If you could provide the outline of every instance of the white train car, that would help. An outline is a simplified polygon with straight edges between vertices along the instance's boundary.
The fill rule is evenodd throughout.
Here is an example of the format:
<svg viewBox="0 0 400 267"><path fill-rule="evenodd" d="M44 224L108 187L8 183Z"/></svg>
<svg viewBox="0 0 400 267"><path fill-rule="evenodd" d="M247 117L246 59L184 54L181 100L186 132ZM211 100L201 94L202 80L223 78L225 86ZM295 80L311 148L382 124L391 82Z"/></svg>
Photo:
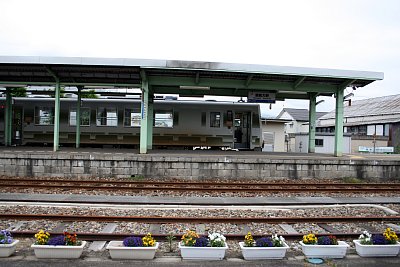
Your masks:
<svg viewBox="0 0 400 267"><path fill-rule="evenodd" d="M154 100L153 148L172 148L176 147L190 149L197 147L204 147L213 148L218 147L244 149L260 149L262 144L260 125L260 109L259 104L234 102L163 100ZM83 99L81 103L81 135L80 140L82 146L101 146L105 145L138 147L140 139L140 100L132 99L101 99ZM54 98L39 98L15 97L13 113L13 142L20 145L33 144L51 144L53 140L54 112ZM59 144L66 146L75 144L76 128L76 114L77 98L61 98ZM4 130L4 108L1 117L0 127Z"/></svg>

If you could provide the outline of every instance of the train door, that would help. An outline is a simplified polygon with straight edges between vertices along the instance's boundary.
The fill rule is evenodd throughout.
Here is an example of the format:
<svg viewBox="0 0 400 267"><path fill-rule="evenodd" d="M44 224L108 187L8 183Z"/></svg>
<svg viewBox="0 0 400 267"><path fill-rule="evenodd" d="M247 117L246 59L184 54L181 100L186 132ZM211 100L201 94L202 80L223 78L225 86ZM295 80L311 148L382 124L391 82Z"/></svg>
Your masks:
<svg viewBox="0 0 400 267"><path fill-rule="evenodd" d="M22 130L23 115L23 111L22 107L16 106L15 105L13 109L12 128L12 144L17 145L21 145L22 143L22 134L23 134Z"/></svg>
<svg viewBox="0 0 400 267"><path fill-rule="evenodd" d="M251 124L251 113L249 112L236 112L235 114L234 127L234 148L239 149L250 149Z"/></svg>

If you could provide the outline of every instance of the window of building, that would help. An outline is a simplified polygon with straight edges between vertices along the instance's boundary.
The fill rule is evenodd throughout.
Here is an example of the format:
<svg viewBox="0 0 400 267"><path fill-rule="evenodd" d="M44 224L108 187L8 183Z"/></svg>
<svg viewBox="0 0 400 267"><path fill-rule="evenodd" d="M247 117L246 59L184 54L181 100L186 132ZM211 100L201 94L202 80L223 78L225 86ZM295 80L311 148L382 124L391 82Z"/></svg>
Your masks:
<svg viewBox="0 0 400 267"><path fill-rule="evenodd" d="M35 107L35 124L38 125L53 125L54 123L54 107Z"/></svg>
<svg viewBox="0 0 400 267"><path fill-rule="evenodd" d="M81 108L81 115L80 119L81 121L80 125L83 126L90 126L90 109L88 108ZM72 108L74 109L70 109L69 120L69 125L72 126L76 126L76 108Z"/></svg>
<svg viewBox="0 0 400 267"><path fill-rule="evenodd" d="M315 146L319 147L323 147L323 141L325 140L321 139L315 139Z"/></svg>
<svg viewBox="0 0 400 267"><path fill-rule="evenodd" d="M173 111L171 110L156 110L154 116L154 126L157 127L161 127L172 128L173 126Z"/></svg>
<svg viewBox="0 0 400 267"><path fill-rule="evenodd" d="M118 124L117 108L108 108L100 107L97 110L96 126L117 126Z"/></svg>
<svg viewBox="0 0 400 267"><path fill-rule="evenodd" d="M210 127L215 127L219 128L221 124L221 116L220 112L210 112Z"/></svg>
<svg viewBox="0 0 400 267"><path fill-rule="evenodd" d="M124 116L124 126L127 127L140 127L141 123L141 115L140 110L136 109L125 109Z"/></svg>

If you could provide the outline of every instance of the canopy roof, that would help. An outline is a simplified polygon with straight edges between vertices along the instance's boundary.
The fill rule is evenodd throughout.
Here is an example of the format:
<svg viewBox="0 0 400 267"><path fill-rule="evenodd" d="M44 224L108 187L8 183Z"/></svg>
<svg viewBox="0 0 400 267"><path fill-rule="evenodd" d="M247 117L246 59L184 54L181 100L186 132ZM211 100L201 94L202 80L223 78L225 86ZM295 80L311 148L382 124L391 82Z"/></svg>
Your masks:
<svg viewBox="0 0 400 267"><path fill-rule="evenodd" d="M207 62L167 60L131 59L123 58L39 57L0 56L0 86L54 85L57 79L62 85L71 86L103 86L126 87L139 87L144 80L148 81L150 89L153 93L176 94L183 96L190 96L213 95L246 97L250 91L257 91L274 92L278 101L286 98L299 99L309 99L308 93L316 93L320 95L332 95L338 90L349 86L362 87L374 81L383 79L383 73L379 72L310 68L280 66L239 64Z"/></svg>

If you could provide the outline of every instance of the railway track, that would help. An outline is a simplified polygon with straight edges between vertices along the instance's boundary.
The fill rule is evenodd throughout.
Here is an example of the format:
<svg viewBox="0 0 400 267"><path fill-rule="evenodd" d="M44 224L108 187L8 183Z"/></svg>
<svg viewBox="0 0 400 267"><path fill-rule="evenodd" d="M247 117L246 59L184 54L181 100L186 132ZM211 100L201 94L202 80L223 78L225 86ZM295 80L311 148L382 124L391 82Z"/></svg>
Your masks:
<svg viewBox="0 0 400 267"><path fill-rule="evenodd" d="M122 240L128 236L132 236L132 233L88 233L78 232L76 233L80 240L91 241L103 241ZM32 238L38 231L11 231L14 237L23 238ZM360 233L329 233L329 235L333 235L340 239L348 238L355 239L359 237ZM278 235L283 235L285 239L290 240L301 240L303 235L299 233L297 234L289 234L283 233ZM228 241L231 240L244 240L244 234L224 234ZM171 234L152 234L153 237L157 240L166 240ZM269 234L260 235L258 234L253 234L254 239L259 237L268 236ZM180 240L182 234L172 234L176 238L175 240ZM52 236L57 235L62 235L62 232L53 232L49 232ZM146 234L135 234L135 236L143 236ZM317 234L317 236L323 235L327 234Z"/></svg>
<svg viewBox="0 0 400 267"><path fill-rule="evenodd" d="M0 179L0 185L16 188L35 188L48 189L71 190L75 189L88 190L117 191L117 190L134 192L143 191L191 191L208 192L212 191L223 192L262 192L279 193L283 191L288 192L321 192L360 193L379 193L400 192L400 183L389 183L385 184L377 183L352 184L342 183L236 183L220 182L216 183L208 182L174 182L126 181L105 181L83 180L55 180L33 179L3 179Z"/></svg>
<svg viewBox="0 0 400 267"><path fill-rule="evenodd" d="M183 223L229 223L236 224L259 223L269 223L273 224L284 223L332 223L337 222L341 223L360 222L400 222L400 216L367 216L363 217L359 216L352 216L340 217L336 216L302 217L182 217L148 216L100 216L78 215L45 214L26 214L4 213L0 215L0 219L5 220L43 220L66 221L87 221L110 222L136 222L154 224Z"/></svg>

